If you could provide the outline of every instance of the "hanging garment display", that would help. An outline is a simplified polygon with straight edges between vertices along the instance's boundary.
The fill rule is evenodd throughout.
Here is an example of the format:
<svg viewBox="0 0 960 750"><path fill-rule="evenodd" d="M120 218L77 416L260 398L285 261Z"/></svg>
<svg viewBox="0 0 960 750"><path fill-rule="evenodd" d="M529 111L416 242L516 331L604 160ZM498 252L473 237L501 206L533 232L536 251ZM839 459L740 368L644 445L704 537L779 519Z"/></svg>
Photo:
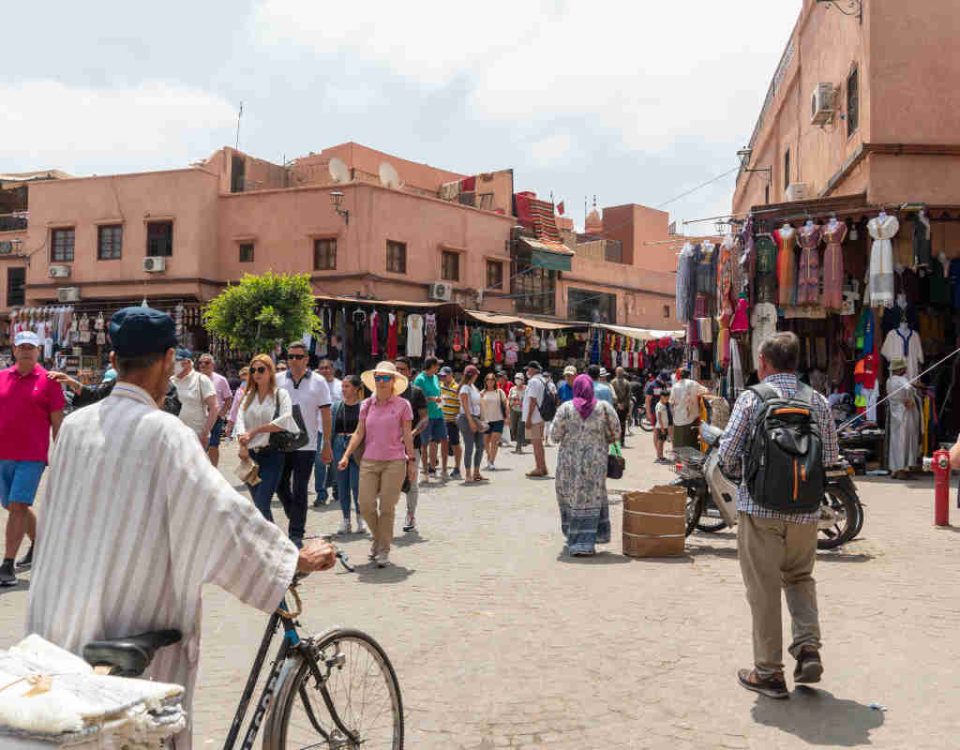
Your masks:
<svg viewBox="0 0 960 750"><path fill-rule="evenodd" d="M878 387L877 382L878 372L877 356L871 353L859 360L856 364L854 370L855 395L854 402L858 413L865 414L867 421L876 422L876 410Z"/></svg>
<svg viewBox="0 0 960 750"><path fill-rule="evenodd" d="M407 326L406 355L410 357L416 357L418 358L423 356L424 320L421 314L411 314L407 316Z"/></svg>
<svg viewBox="0 0 960 750"><path fill-rule="evenodd" d="M696 261L694 255L694 246L688 242L683 247L678 257L676 288L676 307L678 320L682 323L686 323L692 316L695 280L695 271Z"/></svg>
<svg viewBox="0 0 960 750"><path fill-rule="evenodd" d="M913 330L906 324L902 324L887 334L880 352L889 363L900 357L906 361L907 369L907 377L911 380L915 379L920 371L920 366L924 361L924 356L920 334Z"/></svg>
<svg viewBox="0 0 960 750"><path fill-rule="evenodd" d="M931 253L932 242L931 241L931 223L924 210L920 210L914 218L913 223L913 264L915 267L924 266L929 266L932 260Z"/></svg>
<svg viewBox="0 0 960 750"><path fill-rule="evenodd" d="M386 355L388 359L393 360L398 356L398 320L396 314L390 312L388 318L388 331L386 349Z"/></svg>
<svg viewBox="0 0 960 750"><path fill-rule="evenodd" d="M842 294L844 277L842 248L842 244L847 234L847 227L845 222L840 222L836 218L832 218L823 229L823 239L826 243L823 266L823 306L830 311L841 311L843 298Z"/></svg>
<svg viewBox="0 0 960 750"><path fill-rule="evenodd" d="M479 357L483 352L483 333L480 327L474 327L469 337L469 350L472 355Z"/></svg>
<svg viewBox="0 0 960 750"><path fill-rule="evenodd" d="M801 249L797 281L797 305L816 305L820 303L820 268L819 245L821 241L821 227L809 220L798 232L798 242Z"/></svg>
<svg viewBox="0 0 960 750"><path fill-rule="evenodd" d="M755 369L759 367L759 347L765 339L777 331L777 313L776 306L771 303L760 303L754 307L751 317L752 336L751 337L753 362Z"/></svg>
<svg viewBox="0 0 960 750"><path fill-rule="evenodd" d="M381 314L374 308L369 317L370 328L371 356L378 357L380 353L379 340L379 326Z"/></svg>
<svg viewBox="0 0 960 750"><path fill-rule="evenodd" d="M433 313L427 313L424 317L424 337L425 341L424 348L424 357L435 357L437 346L437 326L436 315Z"/></svg>
<svg viewBox="0 0 960 750"><path fill-rule="evenodd" d="M756 238L755 243L756 272L754 298L756 303L777 303L777 246L772 236L768 234L762 234Z"/></svg>
<svg viewBox="0 0 960 750"><path fill-rule="evenodd" d="M866 304L862 309L857 325L855 333L855 348L859 351L863 351L872 352L874 347L873 341L874 337L874 328L875 324L873 312Z"/></svg>
<svg viewBox="0 0 960 750"><path fill-rule="evenodd" d="M777 302L780 306L795 304L796 280L796 230L788 223L771 233L777 246L776 274L778 287Z"/></svg>
<svg viewBox="0 0 960 750"><path fill-rule="evenodd" d="M866 227L873 240L870 259L867 294L866 298L873 307L885 306L890 308L894 303L894 279L893 252L891 240L899 231L899 223L896 217L881 212L879 216L869 220Z"/></svg>
<svg viewBox="0 0 960 750"><path fill-rule="evenodd" d="M892 375L887 382L887 390L889 407L888 444L888 468L891 473L917 466L920 431L920 421L916 393L908 378L901 375Z"/></svg>
<svg viewBox="0 0 960 750"><path fill-rule="evenodd" d="M732 334L737 334L747 333L750 326L748 304L745 293L742 293L737 302L736 307L730 328Z"/></svg>

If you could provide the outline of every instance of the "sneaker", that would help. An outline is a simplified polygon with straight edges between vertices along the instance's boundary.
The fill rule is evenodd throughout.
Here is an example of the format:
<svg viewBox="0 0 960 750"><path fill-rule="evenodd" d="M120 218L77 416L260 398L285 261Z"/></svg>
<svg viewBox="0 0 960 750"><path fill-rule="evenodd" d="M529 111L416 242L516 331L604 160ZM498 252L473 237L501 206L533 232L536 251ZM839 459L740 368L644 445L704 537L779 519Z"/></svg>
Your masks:
<svg viewBox="0 0 960 750"><path fill-rule="evenodd" d="M378 548L375 540L371 545L369 554L368 555L368 559L372 561L376 560L378 553Z"/></svg>
<svg viewBox="0 0 960 750"><path fill-rule="evenodd" d="M14 571L14 561L11 559L7 560L4 560L0 568L0 586L16 586L19 582Z"/></svg>
<svg viewBox="0 0 960 750"><path fill-rule="evenodd" d="M809 646L801 648L793 675L795 683L802 684L816 683L820 681L823 671L823 667L819 651L812 647Z"/></svg>
<svg viewBox="0 0 960 750"><path fill-rule="evenodd" d="M348 518L344 518L341 523L336 533L339 535L343 535L352 533L352 529L350 520Z"/></svg>
<svg viewBox="0 0 960 750"><path fill-rule="evenodd" d="M455 469L449 475L451 480L461 480L462 478L461 472L457 469Z"/></svg>
<svg viewBox="0 0 960 750"><path fill-rule="evenodd" d="M415 520L414 516L408 514L405 523L402 528L404 532L410 532L415 530L416 528Z"/></svg>
<svg viewBox="0 0 960 750"><path fill-rule="evenodd" d="M321 508L325 506L327 502L327 497L322 497L318 495L315 499L313 503L313 508Z"/></svg>
<svg viewBox="0 0 960 750"><path fill-rule="evenodd" d="M487 471L494 471L496 470L494 465L492 462L488 462L485 468L486 468Z"/></svg>
<svg viewBox="0 0 960 750"><path fill-rule="evenodd" d="M358 534L363 534L367 532L367 528L362 518L358 518L357 523L356 530Z"/></svg>
<svg viewBox="0 0 960 750"><path fill-rule="evenodd" d="M388 552L380 552L376 557L376 563L378 567L383 568L387 567L390 565Z"/></svg>
<svg viewBox="0 0 960 750"><path fill-rule="evenodd" d="M32 543L25 556L16 562L15 569L18 571L26 571L31 570L34 550L34 546Z"/></svg>
<svg viewBox="0 0 960 750"><path fill-rule="evenodd" d="M437 472L435 467L430 467L428 470L428 474L432 476L436 474Z"/></svg>
<svg viewBox="0 0 960 750"><path fill-rule="evenodd" d="M759 676L755 670L741 669L738 673L738 682L746 689L766 696L770 698L780 700L790 698L782 672L766 678Z"/></svg>

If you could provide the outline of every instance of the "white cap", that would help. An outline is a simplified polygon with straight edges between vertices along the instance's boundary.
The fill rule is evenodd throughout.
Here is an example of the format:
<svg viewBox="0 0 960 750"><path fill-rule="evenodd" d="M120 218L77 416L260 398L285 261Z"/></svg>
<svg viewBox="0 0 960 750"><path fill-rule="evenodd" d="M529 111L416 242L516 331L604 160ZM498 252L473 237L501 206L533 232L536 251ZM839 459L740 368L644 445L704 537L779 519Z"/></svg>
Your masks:
<svg viewBox="0 0 960 750"><path fill-rule="evenodd" d="M39 347L41 344L39 337L34 331L21 331L16 334L14 342L14 346L29 345Z"/></svg>

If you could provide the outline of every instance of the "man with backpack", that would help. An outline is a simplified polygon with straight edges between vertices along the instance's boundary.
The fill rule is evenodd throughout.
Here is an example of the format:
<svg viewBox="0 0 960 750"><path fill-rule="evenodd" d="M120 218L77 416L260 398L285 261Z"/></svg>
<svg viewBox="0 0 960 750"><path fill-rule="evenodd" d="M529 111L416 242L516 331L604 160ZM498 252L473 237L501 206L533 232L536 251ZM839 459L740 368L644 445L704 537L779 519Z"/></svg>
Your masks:
<svg viewBox="0 0 960 750"><path fill-rule="evenodd" d="M532 443L535 460L535 469L525 475L530 478L540 478L548 476L545 454L544 439L545 423L550 422L555 415L557 407L557 396L548 389L541 373L541 366L537 361L531 361L527 366L527 377L528 381L523 401L522 414L525 430L525 437Z"/></svg>
<svg viewBox="0 0 960 750"><path fill-rule="evenodd" d="M823 671L816 588L812 574L816 556L818 527L825 477L824 466L839 461L837 433L826 398L799 381L796 373L800 352L799 338L792 332L781 332L768 337L759 347L758 375L761 382L739 396L719 447L721 463L729 474L742 477L737 494L739 559L753 622L754 669L739 669L738 679L743 688L777 699L789 698L783 671L782 652L781 587L784 591L792 622L793 641L788 651L795 658L794 683L803 684L819 682Z"/></svg>

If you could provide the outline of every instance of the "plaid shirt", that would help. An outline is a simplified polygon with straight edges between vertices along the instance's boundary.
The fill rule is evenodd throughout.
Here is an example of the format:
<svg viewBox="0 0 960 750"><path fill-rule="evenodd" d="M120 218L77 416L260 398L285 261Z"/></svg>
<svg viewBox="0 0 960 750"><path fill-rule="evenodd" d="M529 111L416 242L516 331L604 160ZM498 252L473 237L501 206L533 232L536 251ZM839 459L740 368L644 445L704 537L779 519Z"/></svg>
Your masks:
<svg viewBox="0 0 960 750"><path fill-rule="evenodd" d="M743 467L754 418L762 400L750 390L741 394L736 403L729 422L720 443L719 454L724 470L733 476L743 477ZM821 394L814 392L813 407L820 430L823 447L823 456L825 467L839 462L838 437L831 411L825 398ZM781 513L762 507L751 498L746 482L741 482L738 489L737 510L758 517L797 523L816 523L819 519L819 512L804 514ZM798 380L795 374L779 373L767 377L763 382L771 386L783 397L792 397L798 390Z"/></svg>

